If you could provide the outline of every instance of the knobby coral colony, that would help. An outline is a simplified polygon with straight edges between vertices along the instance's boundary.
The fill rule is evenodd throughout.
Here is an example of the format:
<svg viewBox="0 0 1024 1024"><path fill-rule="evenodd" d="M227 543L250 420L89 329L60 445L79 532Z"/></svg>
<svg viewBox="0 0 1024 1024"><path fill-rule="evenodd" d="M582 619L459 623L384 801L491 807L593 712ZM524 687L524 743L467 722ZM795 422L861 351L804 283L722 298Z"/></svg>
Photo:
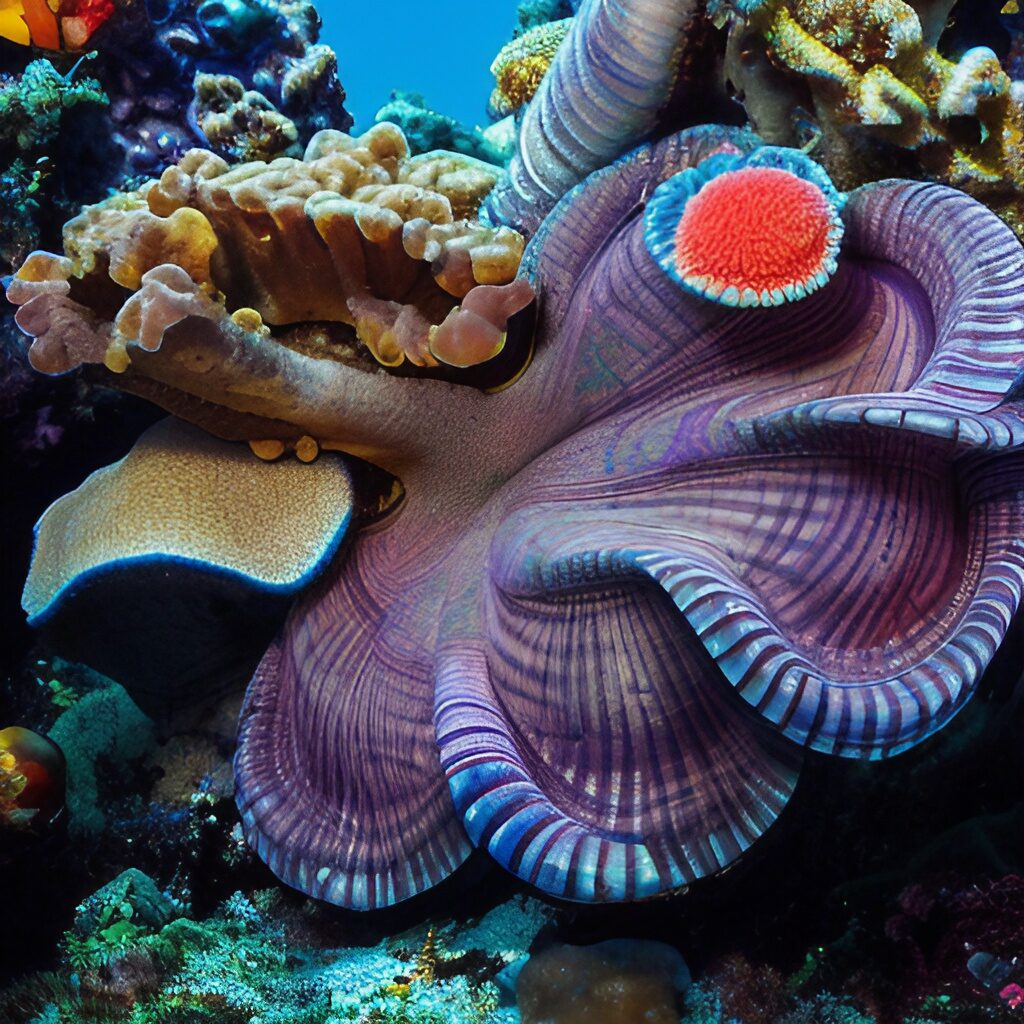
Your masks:
<svg viewBox="0 0 1024 1024"><path fill-rule="evenodd" d="M874 0L852 3L847 0L713 0L708 9L729 31L724 68L754 127L768 142L796 146L809 125L816 138L815 154L845 188L872 179L900 153L900 167L963 189L986 202L1021 233L1024 186L1024 110L1020 83L1014 84L991 49L980 45L967 50L956 62L945 58L935 48L953 5L952 0Z"/></svg>
<svg viewBox="0 0 1024 1024"><path fill-rule="evenodd" d="M358 140L333 132L314 138L304 158L235 166L196 151L143 190L89 208L66 228L65 255L34 254L9 286L36 368L55 374L83 365L225 439L244 439L265 456L335 447L375 462L400 478L406 499L372 529L355 530L339 558L321 557L345 528L346 507L296 531L294 505L269 488L258 536L295 538L276 548L239 544L219 515L200 515L223 464L247 453L172 422L142 441L129 463L103 471L110 501L90 482L43 516L24 603L36 622L72 606L85 577L136 572L163 556L233 572L257 585L296 586L321 569L249 683L235 766L239 806L250 843L286 883L343 906L371 909L407 898L448 876L477 844L533 887L578 901L636 900L673 890L728 866L775 821L795 787L803 748L851 758L889 758L935 733L963 707L1004 635L1024 588L1024 411L1021 404L1024 251L1011 230L979 202L944 185L892 179L838 194L821 168L797 151L765 147L748 130L710 126L659 136L658 123L695 10L684 2L587 0L524 114L509 177L495 183L478 164L442 153L407 159L398 130L383 124ZM265 466L310 499L321 478L287 459ZM168 477L168 515L132 515L161 503L160 475ZM326 453L308 469L328 464L344 476L342 456ZM520 238L507 224L533 235L517 272ZM75 515L80 537L70 544L60 524ZM160 474L138 472L151 456L165 458Z"/></svg>

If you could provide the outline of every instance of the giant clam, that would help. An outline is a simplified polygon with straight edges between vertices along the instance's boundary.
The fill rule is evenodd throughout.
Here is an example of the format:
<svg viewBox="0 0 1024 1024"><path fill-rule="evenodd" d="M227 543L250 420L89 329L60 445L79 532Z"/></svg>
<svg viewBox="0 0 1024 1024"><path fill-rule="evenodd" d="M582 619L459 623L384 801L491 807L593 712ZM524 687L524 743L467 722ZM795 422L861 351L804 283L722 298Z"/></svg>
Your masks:
<svg viewBox="0 0 1024 1024"><path fill-rule="evenodd" d="M227 201L210 202L206 255L192 264L168 220L193 216L208 165L193 155L179 201L140 218L154 243L144 267L124 258L122 239L96 248L87 269L64 257L32 256L8 292L49 369L104 361L126 385L224 438L337 448L373 461L401 479L405 500L349 542L301 597L252 678L242 715L235 779L247 838L283 881L317 897L360 910L392 904L440 882L478 845L524 881L558 897L584 901L636 900L673 890L728 866L776 820L795 786L804 748L844 757L887 758L933 734L964 706L1007 629L1024 590L1024 410L1017 399L1024 358L1024 251L1010 230L982 205L945 186L890 180L845 196L838 260L838 220L822 206L821 277L745 298L701 277L676 280L649 209L664 184L751 161L797 167L741 129L693 128L615 155L655 126L660 81L640 117L535 191L523 162L486 208L532 230L545 194L554 206L532 236L517 279L470 280L473 247L488 274L496 240L483 225L458 230L450 264L463 275L459 306L399 253L403 221L337 203L370 243L365 264L405 278L394 295L302 313L302 303L331 296L322 279L298 289L302 274L330 275L331 240L301 241L325 195L302 190L260 210L258 241L294 258L256 265ZM401 372L373 369L293 323L344 321ZM343 524L325 518L302 564L320 564ZM566 46L608 14L595 0L583 5ZM658 53L686 21L686 4L668 8ZM314 138L313 153L359 151L358 140ZM557 57L533 104L548 104L564 70ZM474 376L500 352L507 384ZM455 350L472 358L438 360L438 328ZM218 276L218 253L234 245L230 280ZM189 446L188 431L170 426L164 444ZM639 56L632 70L664 66L654 53ZM90 566L125 571L114 551ZM520 154L538 128L526 112ZM510 318L536 293L535 317ZM251 211L255 194L235 191L233 203ZM57 556L41 542L36 566ZM452 232L437 231L439 258Z"/></svg>

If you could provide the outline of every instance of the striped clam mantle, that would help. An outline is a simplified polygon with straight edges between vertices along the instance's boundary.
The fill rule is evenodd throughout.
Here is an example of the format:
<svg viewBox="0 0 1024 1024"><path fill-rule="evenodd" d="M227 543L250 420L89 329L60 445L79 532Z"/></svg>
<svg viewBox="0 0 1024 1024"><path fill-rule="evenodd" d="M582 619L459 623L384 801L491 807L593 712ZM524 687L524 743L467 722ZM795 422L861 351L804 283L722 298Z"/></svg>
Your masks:
<svg viewBox="0 0 1024 1024"><path fill-rule="evenodd" d="M1024 366L1024 252L1012 233L979 203L941 186L891 180L857 190L845 202L845 243L832 281L804 300L777 308L731 309L691 295L660 271L644 243L643 204L658 182L716 152L742 152L754 144L743 131L693 129L638 150L569 191L532 241L524 264L540 296L536 361L520 383L498 395L473 397L431 423L435 455L402 475L408 497L399 514L354 538L345 556L301 599L249 688L236 764L239 799L248 838L284 881L337 904L370 909L406 898L444 879L476 844L525 881L557 897L585 901L636 900L679 888L728 866L773 824L793 791L805 749L867 760L895 755L937 731L965 704L1008 627L1024 588L1024 410L1013 397Z"/></svg>
<svg viewBox="0 0 1024 1024"><path fill-rule="evenodd" d="M316 897L359 910L391 905L441 882L478 846L527 883L555 896L578 901L635 901L678 889L733 864L778 819L795 787L805 750L869 760L895 755L936 732L966 704L1015 615L1024 586L1024 250L1010 230L978 202L942 186L903 181L876 182L844 197L842 246L831 279L799 301L745 308L706 300L664 272L645 227L647 202L663 183L709 160L728 163L758 147L745 131L705 126L643 146L569 189L531 239L522 267L537 294L531 366L513 385L494 394L436 379L398 376L310 356L263 337L186 318L131 364L137 380L205 351L194 385L202 424L236 423L239 402L261 430L260 387L268 377L287 383L286 427L315 412L317 437L376 460L401 478L405 500L385 517L351 533L332 559L356 503L337 464L260 464L260 474L288 477L264 488L253 476L241 510L223 461L249 478L245 448L198 443L178 424L167 470L141 473L143 508L160 507L161 544L140 548L118 479L84 506L56 504L77 522L72 534L44 516L36 549L29 595L72 603L86 567L128 573L145 562L151 584L176 556L167 536L223 571L245 578L246 544L268 543L303 582L317 571L248 685L235 763L236 793L247 839L282 880ZM25 322L48 331L55 311L71 317L46 279L18 284L36 306ZM336 476L339 509L303 498L324 474ZM175 465L194 475L146 501ZM103 539L98 561L83 558L81 538ZM145 443L127 460L145 470Z"/></svg>
<svg viewBox="0 0 1024 1024"><path fill-rule="evenodd" d="M145 395L179 389L187 400L175 411L227 436L260 439L266 422L373 460L401 478L405 500L385 518L357 531L300 599L248 685L235 764L237 798L247 839L281 880L315 897L358 910L392 905L439 883L480 846L515 876L553 896L582 901L634 901L674 890L729 866L778 819L795 787L806 750L868 760L896 755L936 732L965 705L1017 612L1024 583L1024 248L983 205L945 186L884 180L844 197L842 246L832 278L800 301L745 309L709 301L674 282L647 247L644 207L661 184L711 158L728 163L758 147L749 131L695 127L644 145L681 86L676 79L696 4L688 0L586 0L525 116L509 181L487 200L491 219L535 230L522 265L537 295L533 362L515 385L493 394L439 380L371 372L192 317L175 321L154 351L132 353L131 382ZM56 333L71 348L90 332L50 279L14 282L25 330ZM267 380L283 385L270 402L262 399Z"/></svg>

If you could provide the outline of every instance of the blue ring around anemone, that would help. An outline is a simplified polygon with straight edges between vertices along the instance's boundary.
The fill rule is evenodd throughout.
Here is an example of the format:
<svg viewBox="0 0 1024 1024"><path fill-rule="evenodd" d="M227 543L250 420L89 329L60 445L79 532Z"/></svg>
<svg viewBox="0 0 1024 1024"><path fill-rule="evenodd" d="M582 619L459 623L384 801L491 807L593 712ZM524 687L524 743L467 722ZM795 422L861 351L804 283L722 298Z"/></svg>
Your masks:
<svg viewBox="0 0 1024 1024"><path fill-rule="evenodd" d="M782 147L762 146L747 154L717 154L666 179L655 190L644 211L644 239L647 250L657 265L668 277L685 290L704 299L730 306L773 306L803 298L825 284L836 268L836 258L844 228L840 214L847 196L837 190L825 170L801 151ZM742 294L733 286L716 292L697 287L680 275L676 265L676 231L686 205L711 181L729 172L755 167L783 170L812 183L822 192L833 212L829 236L829 254L813 279L758 294L749 289Z"/></svg>

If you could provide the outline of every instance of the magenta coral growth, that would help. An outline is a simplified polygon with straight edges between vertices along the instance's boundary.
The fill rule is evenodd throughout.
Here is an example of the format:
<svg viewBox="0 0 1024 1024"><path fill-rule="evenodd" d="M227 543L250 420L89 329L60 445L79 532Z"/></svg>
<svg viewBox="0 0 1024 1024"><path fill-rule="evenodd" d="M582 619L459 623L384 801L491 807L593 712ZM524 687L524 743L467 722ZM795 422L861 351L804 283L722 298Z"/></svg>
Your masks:
<svg viewBox="0 0 1024 1024"><path fill-rule="evenodd" d="M1024 879L1013 874L999 879L990 879L973 883L967 879L953 876L910 886L898 898L899 911L886 922L886 936L896 945L908 975L902 986L907 1006L916 1005L921 999L941 991L968 998L982 990L979 981L967 967L973 953L1013 960L1024 947Z"/></svg>

